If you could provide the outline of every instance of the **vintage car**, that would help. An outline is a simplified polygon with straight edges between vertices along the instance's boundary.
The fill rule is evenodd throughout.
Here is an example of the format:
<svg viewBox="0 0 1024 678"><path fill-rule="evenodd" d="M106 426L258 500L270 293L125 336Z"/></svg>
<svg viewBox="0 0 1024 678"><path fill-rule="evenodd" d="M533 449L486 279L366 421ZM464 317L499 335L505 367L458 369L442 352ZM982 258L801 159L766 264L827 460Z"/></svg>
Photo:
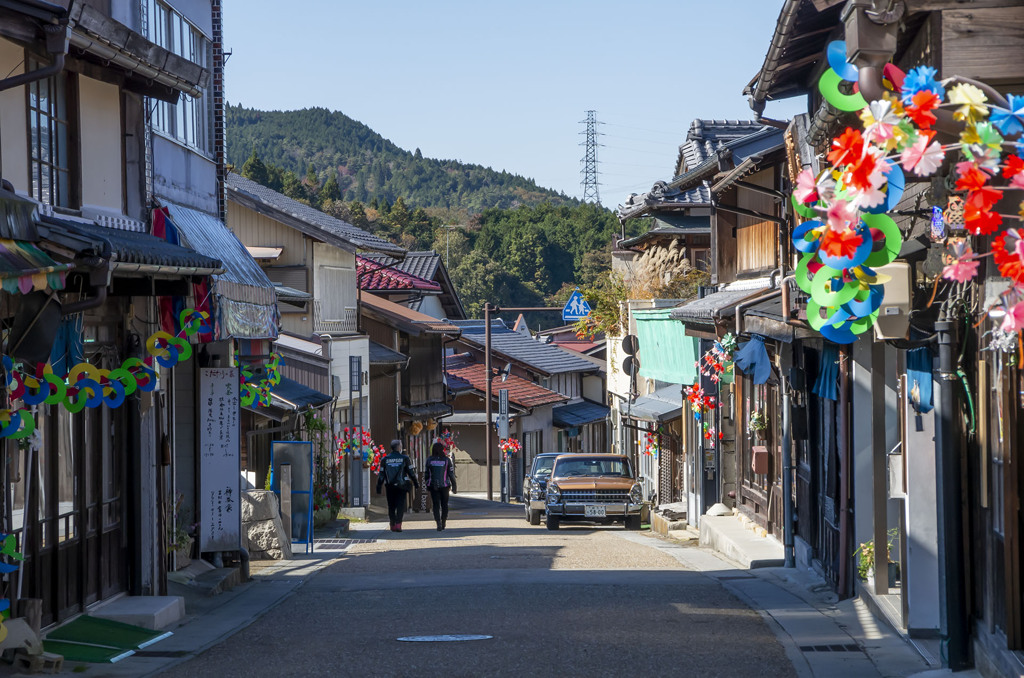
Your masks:
<svg viewBox="0 0 1024 678"><path fill-rule="evenodd" d="M628 530L640 530L643 505L643 491L628 457L614 454L593 453L589 454L565 454L557 457L548 480L546 496L546 525L549 530L557 530L562 522L572 521L606 523L623 522Z"/></svg>
<svg viewBox="0 0 1024 678"><path fill-rule="evenodd" d="M523 486L523 496L527 521L532 525L539 525L541 517L545 510L546 486L554 461L560 453L541 453L534 458L529 474L525 476Z"/></svg>

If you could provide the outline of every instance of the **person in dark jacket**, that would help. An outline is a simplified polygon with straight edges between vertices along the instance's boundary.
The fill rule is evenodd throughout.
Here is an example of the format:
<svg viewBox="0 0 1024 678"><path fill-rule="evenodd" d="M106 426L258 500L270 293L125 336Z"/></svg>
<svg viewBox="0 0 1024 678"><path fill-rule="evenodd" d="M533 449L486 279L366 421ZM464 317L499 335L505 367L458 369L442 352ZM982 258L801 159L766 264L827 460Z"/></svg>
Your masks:
<svg viewBox="0 0 1024 678"><path fill-rule="evenodd" d="M445 529L449 506L449 492L456 493L456 479L452 460L445 454L444 445L438 441L432 445L431 455L426 462L425 482L430 493L434 518L439 532Z"/></svg>
<svg viewBox="0 0 1024 678"><path fill-rule="evenodd" d="M418 482L414 474L410 458L402 452L402 444L400 440L396 439L391 441L391 452L384 457L381 464L381 470L378 475L376 491L380 495L382 484L385 488L388 506L390 529L395 532L401 532L403 519L406 508L407 494L410 484L418 488Z"/></svg>

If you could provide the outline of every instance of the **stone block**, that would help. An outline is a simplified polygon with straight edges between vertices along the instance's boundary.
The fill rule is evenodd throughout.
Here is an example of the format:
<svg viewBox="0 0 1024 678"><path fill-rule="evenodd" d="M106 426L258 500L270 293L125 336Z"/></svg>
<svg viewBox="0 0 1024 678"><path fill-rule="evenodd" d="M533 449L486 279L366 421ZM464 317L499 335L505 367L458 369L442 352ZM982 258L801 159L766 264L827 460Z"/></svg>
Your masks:
<svg viewBox="0 0 1024 678"><path fill-rule="evenodd" d="M251 490L242 493L242 518L243 523L247 522L272 520L280 515L278 500L276 494L268 490Z"/></svg>
<svg viewBox="0 0 1024 678"><path fill-rule="evenodd" d="M279 517L272 520L268 520L249 522L245 524L245 543L251 559L262 559L262 557L271 557L277 559L292 559L291 544L287 541L281 521ZM273 554L268 556L262 556L257 554Z"/></svg>

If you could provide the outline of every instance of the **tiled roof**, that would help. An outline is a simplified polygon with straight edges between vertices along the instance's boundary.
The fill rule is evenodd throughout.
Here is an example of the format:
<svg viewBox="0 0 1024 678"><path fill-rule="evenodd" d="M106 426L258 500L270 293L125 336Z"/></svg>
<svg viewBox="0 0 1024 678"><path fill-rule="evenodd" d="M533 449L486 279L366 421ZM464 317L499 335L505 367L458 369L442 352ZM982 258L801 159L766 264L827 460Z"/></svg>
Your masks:
<svg viewBox="0 0 1024 678"><path fill-rule="evenodd" d="M446 334L458 336L460 328L450 323L438 320L427 315L369 293L360 294L360 303L365 311L371 315L375 315L398 328L399 330L415 336L422 334Z"/></svg>
<svg viewBox="0 0 1024 678"><path fill-rule="evenodd" d="M403 260L397 263L396 268L406 273L428 280L433 280L438 271L441 261L440 255L432 250L408 252ZM397 262L394 258L383 255L367 255L366 258L387 266Z"/></svg>
<svg viewBox="0 0 1024 678"><path fill-rule="evenodd" d="M247 198L250 204L256 204L272 211L300 221L318 231L325 237L325 241L341 241L354 248L403 256L404 249L368 232L297 201L237 174L229 173L226 184L230 198L238 197Z"/></svg>
<svg viewBox="0 0 1024 678"><path fill-rule="evenodd" d="M491 333L491 348L493 352L529 366L537 371L547 375L576 372L593 372L598 368L592 363L554 345L539 342L532 338L509 329L502 320L492 320ZM462 339L483 348L485 343L485 326L482 320L469 320L465 321L451 321L462 330Z"/></svg>
<svg viewBox="0 0 1024 678"><path fill-rule="evenodd" d="M392 349L377 342L369 340L369 356L370 364L379 366L384 365L403 365L410 359L406 355Z"/></svg>
<svg viewBox="0 0 1024 678"><path fill-rule="evenodd" d="M700 134L700 139L689 140L681 147L675 178L668 182L658 181L649 193L631 195L618 209L618 219L624 220L644 215L652 211L706 205L710 205L713 192L707 182L719 174L720 156L737 164L750 155L765 152L769 147L781 142L783 131L775 128L745 121L705 121L697 120L689 135Z"/></svg>
<svg viewBox="0 0 1024 678"><path fill-rule="evenodd" d="M399 267L388 268L374 260L357 255L357 262L359 286L362 290L389 292L411 290L427 292L441 292L441 285L435 282L404 271Z"/></svg>
<svg viewBox="0 0 1024 678"><path fill-rule="evenodd" d="M53 217L43 217L39 226L48 234L55 230L54 237L59 236L60 231L76 234L80 239L94 243L92 250L99 256L115 255L116 261L131 264L212 270L222 270L223 266L220 260L200 254L193 250L170 243L163 239L144 233L115 229L101 226L83 221L64 219Z"/></svg>
<svg viewBox="0 0 1024 678"><path fill-rule="evenodd" d="M768 289L768 282L752 288L745 286L739 289L732 289L719 291L689 302L672 309L670 317L675 320L712 324L715 313L728 316L734 315L735 307L746 299L756 297Z"/></svg>
<svg viewBox="0 0 1024 678"><path fill-rule="evenodd" d="M677 166L677 173L692 169L712 156L729 142L751 134L764 128L763 124L750 120L745 121L733 120L696 119L692 123L686 139L679 147L679 162Z"/></svg>
<svg viewBox="0 0 1024 678"><path fill-rule="evenodd" d="M508 375L504 382L499 378L492 379L491 394L496 398L500 389L507 389L509 393L509 402L524 409L566 401L568 397L545 388L516 375ZM486 394L486 372L484 364L475 361L471 355L464 353L446 357L446 372L450 389L457 390L455 386L456 380L467 383L475 390Z"/></svg>

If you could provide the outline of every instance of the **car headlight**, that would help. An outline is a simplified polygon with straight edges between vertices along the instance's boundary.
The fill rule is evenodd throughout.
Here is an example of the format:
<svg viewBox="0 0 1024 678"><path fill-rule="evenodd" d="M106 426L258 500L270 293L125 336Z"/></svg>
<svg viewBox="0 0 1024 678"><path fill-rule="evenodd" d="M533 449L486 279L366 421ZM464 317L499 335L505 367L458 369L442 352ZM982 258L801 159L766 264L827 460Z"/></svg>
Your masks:
<svg viewBox="0 0 1024 678"><path fill-rule="evenodd" d="M638 483L634 484L629 493L629 498L631 503L637 504L642 503L643 499L643 490L641 485Z"/></svg>
<svg viewBox="0 0 1024 678"><path fill-rule="evenodd" d="M551 504L555 503L559 503L561 499L560 494L559 488L555 485L549 485L547 488L547 503Z"/></svg>
<svg viewBox="0 0 1024 678"><path fill-rule="evenodd" d="M532 499L540 499L544 498L544 488L537 485L532 485L530 491Z"/></svg>

